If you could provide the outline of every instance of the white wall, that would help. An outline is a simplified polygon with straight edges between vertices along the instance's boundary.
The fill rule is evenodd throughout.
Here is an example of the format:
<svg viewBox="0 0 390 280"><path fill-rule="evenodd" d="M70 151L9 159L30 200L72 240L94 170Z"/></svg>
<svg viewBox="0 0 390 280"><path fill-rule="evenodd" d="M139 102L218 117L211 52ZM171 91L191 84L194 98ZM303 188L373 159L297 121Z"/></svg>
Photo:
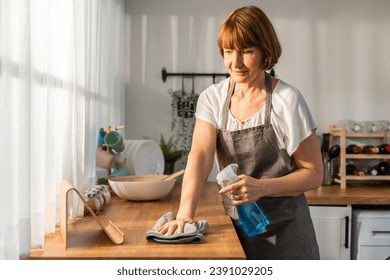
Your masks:
<svg viewBox="0 0 390 280"><path fill-rule="evenodd" d="M132 139L148 136L158 141L160 132L168 135L170 131L171 111L168 90L181 88L181 78L169 77L165 84L161 79L161 68L165 66L169 72L226 72L217 49L216 38L220 23L232 9L248 4L258 5L268 14L276 29L283 48L283 54L276 68L277 76L300 89L307 101L319 126L319 133L326 132L328 124L345 119L367 120L390 119L389 107L390 101L390 0L275 0L271 1L185 0L128 0L125 5L126 13L125 27L126 37L126 137ZM196 91L201 92L212 80L198 78L195 83Z"/></svg>

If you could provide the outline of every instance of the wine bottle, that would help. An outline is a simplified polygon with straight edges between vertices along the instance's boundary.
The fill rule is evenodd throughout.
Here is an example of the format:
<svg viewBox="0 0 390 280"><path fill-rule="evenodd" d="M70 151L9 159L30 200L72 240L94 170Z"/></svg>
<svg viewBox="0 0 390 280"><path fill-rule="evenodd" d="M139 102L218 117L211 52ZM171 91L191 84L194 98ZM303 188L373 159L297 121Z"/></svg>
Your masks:
<svg viewBox="0 0 390 280"><path fill-rule="evenodd" d="M362 149L361 147L356 145L357 144L351 144L347 146L346 149L346 153L351 154L358 154L360 153Z"/></svg>
<svg viewBox="0 0 390 280"><path fill-rule="evenodd" d="M378 146L379 150L379 154L390 154L390 144L386 143L382 144Z"/></svg>
<svg viewBox="0 0 390 280"><path fill-rule="evenodd" d="M357 168L355 165L351 164L347 164L346 167L346 175L355 175L355 170L356 172Z"/></svg>
<svg viewBox="0 0 390 280"><path fill-rule="evenodd" d="M373 166L375 167L369 167L367 170L367 174L373 176L377 176L379 172L378 171L377 167Z"/></svg>
<svg viewBox="0 0 390 280"><path fill-rule="evenodd" d="M346 175L353 175L360 176L364 176L365 174L364 170L359 169L353 164L350 163L346 165Z"/></svg>
<svg viewBox="0 0 390 280"><path fill-rule="evenodd" d="M378 154L379 152L379 148L373 145L367 145L363 146L363 147L361 151L361 153L366 154Z"/></svg>
<svg viewBox="0 0 390 280"><path fill-rule="evenodd" d="M390 163L386 161L381 161L376 167L378 170L378 175L390 175Z"/></svg>

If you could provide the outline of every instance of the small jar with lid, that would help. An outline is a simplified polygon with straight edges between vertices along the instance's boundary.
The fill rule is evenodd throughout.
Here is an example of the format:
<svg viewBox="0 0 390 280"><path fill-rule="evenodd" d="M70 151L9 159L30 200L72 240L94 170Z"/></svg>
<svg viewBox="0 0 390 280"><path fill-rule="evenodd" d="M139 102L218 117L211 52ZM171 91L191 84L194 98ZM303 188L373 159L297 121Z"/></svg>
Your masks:
<svg viewBox="0 0 390 280"><path fill-rule="evenodd" d="M340 126L340 128L343 124L345 127L346 132L362 132L362 126L357 122L355 120L347 119L348 120L343 120L338 123L338 126Z"/></svg>
<svg viewBox="0 0 390 280"><path fill-rule="evenodd" d="M92 190L91 191L94 195L99 201L101 206L100 209L101 211L105 205L105 199L102 192L94 187L90 189Z"/></svg>
<svg viewBox="0 0 390 280"><path fill-rule="evenodd" d="M100 212L102 206L100 201L96 195L93 192L89 191L90 192L86 192L84 195L86 202L88 205L96 215L97 214ZM85 208L85 213L89 213L90 212L86 209Z"/></svg>
<svg viewBox="0 0 390 280"><path fill-rule="evenodd" d="M100 193L102 193L105 200L105 204L106 206L109 202L111 198L111 194L106 185L97 185L95 188L100 191L102 192Z"/></svg>

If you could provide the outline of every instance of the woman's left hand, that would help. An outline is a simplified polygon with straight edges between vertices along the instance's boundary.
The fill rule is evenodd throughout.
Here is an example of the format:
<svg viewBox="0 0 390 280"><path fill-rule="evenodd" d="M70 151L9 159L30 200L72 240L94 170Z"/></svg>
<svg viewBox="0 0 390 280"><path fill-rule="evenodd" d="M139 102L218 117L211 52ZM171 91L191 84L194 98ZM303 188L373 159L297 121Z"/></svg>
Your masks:
<svg viewBox="0 0 390 280"><path fill-rule="evenodd" d="M222 194L228 193L230 192L234 205L239 205L256 201L260 198L264 196L262 189L261 179L256 179L252 177L245 175L239 175L239 181L235 183L229 185L220 189L219 193Z"/></svg>

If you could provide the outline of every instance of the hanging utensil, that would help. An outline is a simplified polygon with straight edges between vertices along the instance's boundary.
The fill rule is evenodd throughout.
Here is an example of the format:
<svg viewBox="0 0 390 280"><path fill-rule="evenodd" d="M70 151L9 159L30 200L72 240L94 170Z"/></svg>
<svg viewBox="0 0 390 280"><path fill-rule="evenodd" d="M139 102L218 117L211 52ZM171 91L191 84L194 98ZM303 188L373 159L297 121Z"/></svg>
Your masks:
<svg viewBox="0 0 390 280"><path fill-rule="evenodd" d="M328 161L330 161L335 158L339 156L340 154L340 146L338 145L334 145L329 149L328 154Z"/></svg>
<svg viewBox="0 0 390 280"><path fill-rule="evenodd" d="M323 160L327 158L328 156L329 147L330 141L330 133L323 133L322 138L321 152Z"/></svg>
<svg viewBox="0 0 390 280"><path fill-rule="evenodd" d="M182 93L181 94L183 98L185 95L185 85L184 80L185 78L183 74L182 79Z"/></svg>
<svg viewBox="0 0 390 280"><path fill-rule="evenodd" d="M194 79L195 79L193 74L192 76L192 94L195 94L194 89Z"/></svg>

